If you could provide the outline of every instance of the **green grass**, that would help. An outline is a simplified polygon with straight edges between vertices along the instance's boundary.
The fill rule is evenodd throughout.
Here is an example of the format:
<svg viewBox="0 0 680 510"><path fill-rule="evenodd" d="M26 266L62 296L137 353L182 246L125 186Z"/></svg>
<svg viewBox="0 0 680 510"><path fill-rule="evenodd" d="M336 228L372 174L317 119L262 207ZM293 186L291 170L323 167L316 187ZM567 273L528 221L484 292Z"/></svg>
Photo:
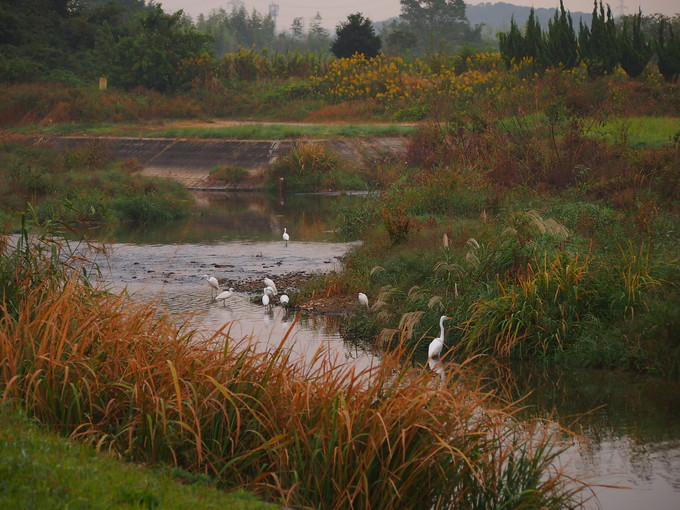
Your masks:
<svg viewBox="0 0 680 510"><path fill-rule="evenodd" d="M98 452L92 447L69 441L45 430L32 422L5 407L0 410L0 507L14 510L27 509L77 508L98 509L132 508L141 509L223 509L244 510L274 508L278 507L260 501L250 493L240 491L225 493L211 486L208 478L166 468L150 468L121 462L111 455Z"/></svg>
<svg viewBox="0 0 680 510"><path fill-rule="evenodd" d="M634 148L657 148L674 143L674 137L680 136L680 118L674 117L662 117L641 116L637 117L615 118L607 122L593 133L602 137L611 142L624 142Z"/></svg>
<svg viewBox="0 0 680 510"><path fill-rule="evenodd" d="M97 124L69 123L49 126L27 126L12 129L15 132L25 134L30 133L60 136L77 134L143 137L178 138L218 138L248 140L266 139L271 140L294 139L298 138L369 137L403 136L412 132L414 126L394 124L339 124L251 123L220 126L205 128L195 127L171 128L106 124Z"/></svg>

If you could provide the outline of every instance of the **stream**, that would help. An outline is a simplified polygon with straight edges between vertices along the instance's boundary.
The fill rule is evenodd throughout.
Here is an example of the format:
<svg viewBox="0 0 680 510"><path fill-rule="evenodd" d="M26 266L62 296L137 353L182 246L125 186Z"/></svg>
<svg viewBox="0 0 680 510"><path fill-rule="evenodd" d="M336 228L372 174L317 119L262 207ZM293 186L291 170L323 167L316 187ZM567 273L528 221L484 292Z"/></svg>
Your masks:
<svg viewBox="0 0 680 510"><path fill-rule="evenodd" d="M234 337L252 336L263 350L278 344L290 329L288 345L299 356L308 358L321 348L362 368L380 361L372 351L344 342L338 331L339 317L308 314L294 321L294 314L278 304L278 296L273 299L275 305L267 309L237 287L239 280L268 277L276 281L279 276L297 271L322 272L340 269L340 259L353 245L334 234L338 208L354 206L367 198L360 195L298 195L279 200L257 193L196 192L197 213L182 223L110 233L105 239L108 254L95 257L104 280L114 290L126 289L139 300L156 300L171 314L199 329L215 331L232 320L230 334ZM571 474L594 485L595 499L588 502L588 507L609 510L629 510L647 508L658 510L680 510L680 383L647 375L594 370L558 371L524 365L510 367L506 373L515 398L525 397L526 415L550 416L579 435L564 439L567 450L559 457ZM213 300L204 273L219 278L222 291L234 286L235 293L223 304ZM285 227L292 238L286 247L281 236ZM585 415L575 423L575 416Z"/></svg>

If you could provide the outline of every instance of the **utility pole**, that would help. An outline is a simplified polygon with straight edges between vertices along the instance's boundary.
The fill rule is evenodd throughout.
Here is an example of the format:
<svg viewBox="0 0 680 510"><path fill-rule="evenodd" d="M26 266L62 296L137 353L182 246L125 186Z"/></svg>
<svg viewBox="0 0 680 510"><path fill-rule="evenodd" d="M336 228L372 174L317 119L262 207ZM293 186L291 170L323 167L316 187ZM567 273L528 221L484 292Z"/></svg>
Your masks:
<svg viewBox="0 0 680 510"><path fill-rule="evenodd" d="M276 23L279 11L279 5L272 2L269 6L269 13L270 17L274 20L276 26Z"/></svg>

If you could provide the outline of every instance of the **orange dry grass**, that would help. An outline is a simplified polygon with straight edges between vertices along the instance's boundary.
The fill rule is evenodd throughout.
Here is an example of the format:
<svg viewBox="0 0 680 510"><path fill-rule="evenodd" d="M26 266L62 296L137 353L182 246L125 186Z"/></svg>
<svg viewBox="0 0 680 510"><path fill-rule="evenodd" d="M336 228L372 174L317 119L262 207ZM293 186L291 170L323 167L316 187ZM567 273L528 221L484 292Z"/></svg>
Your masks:
<svg viewBox="0 0 680 510"><path fill-rule="evenodd" d="M283 340L274 352L257 352L248 339L234 342L223 329L206 338L177 326L151 306L141 306L117 295L96 294L73 277L59 285L46 281L22 297L17 318L11 317L5 304L0 322L1 398L19 403L33 415L68 434L122 454L138 462L166 462L216 477L226 486L246 486L289 505L334 508L427 508L468 507L471 501L486 501L484 508L509 504L561 508L572 496L549 466L553 455L542 426L516 423L512 406L500 403L480 386L465 368L457 367L441 378L430 371L409 369L400 359L401 351L386 357L379 366L360 372L320 355L310 363L293 362Z"/></svg>

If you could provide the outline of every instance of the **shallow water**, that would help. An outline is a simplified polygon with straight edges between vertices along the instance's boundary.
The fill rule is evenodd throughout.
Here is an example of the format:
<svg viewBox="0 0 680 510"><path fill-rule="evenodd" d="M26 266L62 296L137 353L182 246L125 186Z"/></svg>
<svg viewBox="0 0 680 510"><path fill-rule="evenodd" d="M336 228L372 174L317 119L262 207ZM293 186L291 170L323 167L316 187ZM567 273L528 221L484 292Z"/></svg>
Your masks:
<svg viewBox="0 0 680 510"><path fill-rule="evenodd" d="M334 235L338 207L354 205L366 197L321 195L291 197L283 201L252 193L196 193L199 205L198 214L186 221L174 225L108 234L108 257L98 256L102 277L115 289L125 288L140 299L156 299L174 316L199 328L213 331L232 320L231 336L238 337L253 335L259 348L267 349L278 344L291 327L288 347L307 359L320 348L362 368L380 361L370 350L344 342L338 331L338 318L313 315L295 317L278 305L266 309L260 304L252 303L249 294L239 291L237 282L246 278L273 278L294 271L329 271L340 267L339 259L352 245ZM569 448L560 457L570 473L598 485L593 488L600 501L590 500L588 507L609 510L658 509L663 510L680 509L680 383L643 375L591 370L562 372L541 370L528 366L513 366L508 372L507 382L513 399L530 394L523 403L528 406L527 415L553 416L563 425L578 431L579 437L562 439ZM233 286L237 291L224 305L212 300L210 288L201 277L205 273L220 279L222 290ZM280 236L285 226L292 237L287 247ZM574 423L575 416L590 412L587 416ZM622 490L607 485L628 487Z"/></svg>

